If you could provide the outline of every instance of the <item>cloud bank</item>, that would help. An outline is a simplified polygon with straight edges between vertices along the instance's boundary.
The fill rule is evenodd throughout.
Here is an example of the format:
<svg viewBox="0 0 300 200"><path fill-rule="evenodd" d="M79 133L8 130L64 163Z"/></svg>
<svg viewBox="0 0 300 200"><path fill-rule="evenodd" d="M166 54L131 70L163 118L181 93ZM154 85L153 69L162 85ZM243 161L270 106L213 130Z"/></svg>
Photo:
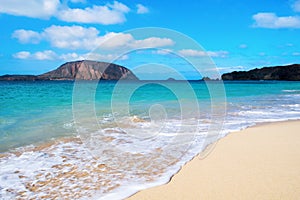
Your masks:
<svg viewBox="0 0 300 200"><path fill-rule="evenodd" d="M126 14L132 10L128 6L122 3L117 1L113 1L113 3L107 3L104 5L94 5L90 7L70 8L64 3L58 0L0 0L0 13L17 16L23 16L32 18L47 19L54 17L62 21L66 22L85 23L89 23L107 25L118 24L126 22ZM140 14L148 13L149 9L141 4L137 4L137 13ZM76 3L85 3L81 0L73 0L69 2Z"/></svg>
<svg viewBox="0 0 300 200"><path fill-rule="evenodd" d="M255 22L253 26L259 28L269 28L273 29L286 28L300 28L300 17L296 16L291 16L279 17L274 13L258 13L252 16Z"/></svg>
<svg viewBox="0 0 300 200"><path fill-rule="evenodd" d="M134 38L134 36L128 33L122 33L108 32L103 35L100 35L100 31L93 27L71 26L62 26L52 25L41 32L37 32L30 30L19 29L13 32L12 37L17 39L21 43L31 43L36 44L42 41L48 41L52 47L76 50L74 49L92 50L100 46L101 44L101 48L109 50L113 50L121 48L133 49L134 48L151 48L168 46L172 46L174 43L174 41L168 38L151 37L143 39L138 40ZM108 40L110 42L104 42Z"/></svg>

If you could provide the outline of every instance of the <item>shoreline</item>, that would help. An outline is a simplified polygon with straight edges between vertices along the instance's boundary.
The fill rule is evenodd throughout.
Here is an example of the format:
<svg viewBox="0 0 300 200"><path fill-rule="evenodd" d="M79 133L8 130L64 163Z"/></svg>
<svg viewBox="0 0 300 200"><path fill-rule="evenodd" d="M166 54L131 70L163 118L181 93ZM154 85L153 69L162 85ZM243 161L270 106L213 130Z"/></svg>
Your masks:
<svg viewBox="0 0 300 200"><path fill-rule="evenodd" d="M262 122L252 126L247 127L239 131L234 131L228 134L207 146L203 151L199 153L193 158L180 167L176 173L169 177L169 179L159 184L149 184L148 186L139 188L135 186L131 189L135 191L129 192L125 192L123 198L134 199L212 199L223 199L222 196L215 197L205 193L205 185L203 181L208 181L209 185L223 185L222 183L215 182L216 177L222 177L223 174L220 175L220 170L214 172L208 171L210 173L204 175L198 172L204 169L198 166L203 163L206 164L210 157L215 154L214 150L219 148L219 143L223 143L223 140L227 141L229 136L229 142L232 142L232 135L237 135L242 139L248 134L243 134L244 132L248 132L249 129L269 129L270 126L276 126L275 131L279 128L286 127L290 129L289 124L296 124L297 127L282 133L289 132L296 133L300 128L300 120L290 119L290 120L274 122ZM37 153L49 153L48 150L51 149L60 144L67 144L72 142L81 143L77 137L75 138L63 137L58 140L52 140L46 143L41 144L37 146L28 146L26 151L22 151L26 149L19 148L20 151L10 151L9 153L1 154L0 152L0 158L4 158L12 155L19 157L24 153L31 151ZM223 165L228 159L220 157L214 161L218 165ZM220 191L224 192L224 187L217 187L218 189L211 187L210 186L209 191L219 192ZM255 137L258 142L261 138L261 134L272 134L272 131L264 131ZM299 141L297 144L300 148L300 135L299 133L297 138L295 135L290 136L295 142ZM235 157L235 151L228 152L228 144L227 147L222 150L230 156ZM276 199L277 195L267 198L254 196L250 196L249 199L257 198L258 199ZM295 150L298 152L296 160L298 160L298 165L300 170L300 150ZM225 198L234 199L245 199L245 196L240 197L236 194L237 198L230 196ZM118 191L122 193L129 188L124 188L120 187ZM116 191L107 195L117 198ZM290 197L286 199L299 199L300 193L295 194L297 198ZM295 176L300 178L300 171L299 169ZM297 179L298 188L300 192L300 181ZM56 168L61 166L56 164L50 168ZM202 179L202 175L204 177L199 186L198 179ZM69 164L62 163L62 170L64 166L69 166ZM278 153L279 148L274 150L274 154ZM231 181L227 181L224 185L231 184ZM233 147L236 147L237 143L233 141ZM27 177L21 173L20 173L19 177ZM66 159L65 155L57 156ZM213 177L215 181L210 181L211 177ZM18 174L20 170L13 172ZM227 175L231 175L234 173L227 173ZM241 148L248 145L242 146L238 144ZM238 167L236 171L241 171ZM198 192L193 197L194 192ZM178 182L178 176L181 177ZM201 189L201 195L198 193ZM225 169L229 169L228 165ZM228 180L227 176L224 180ZM192 187L194 191L190 191ZM186 173L183 176L182 173ZM227 192L228 188L225 189ZM229 192L231 194L235 193Z"/></svg>
<svg viewBox="0 0 300 200"><path fill-rule="evenodd" d="M202 151L190 161L185 164L166 184L143 190L136 193L128 198L128 200L143 199L246 199L300 199L300 147L300 120L288 120L286 121L260 123L242 130L230 133L207 147L208 149L213 144L213 149L209 151L209 155L201 156L206 150Z"/></svg>

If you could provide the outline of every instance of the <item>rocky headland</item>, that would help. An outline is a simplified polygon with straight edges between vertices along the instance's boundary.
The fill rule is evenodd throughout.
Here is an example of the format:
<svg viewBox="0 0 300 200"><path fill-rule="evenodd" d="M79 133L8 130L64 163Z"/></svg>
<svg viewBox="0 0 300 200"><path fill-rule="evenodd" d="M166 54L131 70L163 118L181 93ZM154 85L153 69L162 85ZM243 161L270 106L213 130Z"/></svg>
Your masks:
<svg viewBox="0 0 300 200"><path fill-rule="evenodd" d="M272 80L293 81L300 81L300 64L294 64L290 65L282 66L268 67L264 67L260 69L255 69L248 71L235 71L230 73L226 73L222 75L222 80Z"/></svg>

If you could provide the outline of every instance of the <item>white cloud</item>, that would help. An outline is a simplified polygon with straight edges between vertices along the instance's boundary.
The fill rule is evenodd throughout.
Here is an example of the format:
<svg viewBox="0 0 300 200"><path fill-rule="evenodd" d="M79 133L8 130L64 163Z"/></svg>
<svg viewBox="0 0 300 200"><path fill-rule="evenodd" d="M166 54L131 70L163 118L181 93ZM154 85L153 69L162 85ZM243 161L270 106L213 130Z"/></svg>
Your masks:
<svg viewBox="0 0 300 200"><path fill-rule="evenodd" d="M47 50L43 51L39 51L33 54L27 51L22 51L17 53L12 56L19 59L25 59L42 60L54 60L58 58L57 54L54 52L50 50Z"/></svg>
<svg viewBox="0 0 300 200"><path fill-rule="evenodd" d="M54 53L54 52L50 50L45 50L47 51L40 52L40 51L35 53L35 54L32 55L34 59L39 60L55 60L57 57L56 53Z"/></svg>
<svg viewBox="0 0 300 200"><path fill-rule="evenodd" d="M175 44L174 41L168 38L167 38L152 37L141 40L132 40L129 46L133 48L151 48L167 46L171 46Z"/></svg>
<svg viewBox="0 0 300 200"><path fill-rule="evenodd" d="M127 46L135 40L131 34L118 33L112 32L108 32L110 33L106 33L105 35L98 38L99 44L101 44L101 48L108 49L112 49L110 50L117 49ZM97 48L99 46L98 44Z"/></svg>
<svg viewBox="0 0 300 200"><path fill-rule="evenodd" d="M118 55L108 54L107 55L95 53L82 54L78 54L74 52L72 53L68 53L60 55L59 58L61 60L67 61L82 60L89 59L87 60L92 60L109 61L114 60L117 56Z"/></svg>
<svg viewBox="0 0 300 200"><path fill-rule="evenodd" d="M17 38L21 43L39 43L41 39L41 37L39 33L31 30L27 30L21 29L19 30L17 30L13 32L12 36L13 38Z"/></svg>
<svg viewBox="0 0 300 200"><path fill-rule="evenodd" d="M68 22L90 23L96 23L106 25L113 24L117 24L125 22L126 20L125 14L129 12L130 10L126 5L116 1L115 0L113 4L108 4L104 6L98 6L94 5L93 7L88 7L84 9L76 8L75 9L69 8L60 11L57 16L60 20Z"/></svg>
<svg viewBox="0 0 300 200"><path fill-rule="evenodd" d="M254 15L253 16L254 21L255 19L254 27L265 28L271 28L275 29L280 28L300 28L300 17L296 16L293 16L279 17L274 13L258 13Z"/></svg>
<svg viewBox="0 0 300 200"><path fill-rule="evenodd" d="M98 38L99 31L95 28L93 27L85 28L81 26L57 26L53 25L47 28L41 33L40 34L44 39L49 41L53 47L61 48L74 49L92 49L99 43Z"/></svg>
<svg viewBox="0 0 300 200"><path fill-rule="evenodd" d="M48 18L54 15L55 15L60 4L59 0L0 0L0 13L3 13L18 16L23 16L37 18Z"/></svg>
<svg viewBox="0 0 300 200"><path fill-rule="evenodd" d="M183 56L196 57L202 57L206 56L215 57L222 57L222 58L227 56L228 54L228 52L226 51L205 51L189 49L183 49L177 52Z"/></svg>
<svg viewBox="0 0 300 200"><path fill-rule="evenodd" d="M102 36L99 35L100 33L96 28L92 27L87 28L80 26L59 26L53 25L40 32L36 32L29 30L17 30L13 33L13 37L18 39L22 43L26 42L29 43L37 43L43 40L49 41L53 47L68 49L82 49L91 50L96 48L101 45L101 48L108 50L114 50L122 48L132 49L141 48L151 48L169 46L173 45L174 41L168 38L163 38L153 37L137 40L129 33L119 33L109 32Z"/></svg>
<svg viewBox="0 0 300 200"><path fill-rule="evenodd" d="M117 24L122 23L126 21L126 15L131 9L124 4L117 1L103 5L93 5L92 7L80 8L71 8L65 5L58 0L0 0L0 13L3 13L18 16L24 16L28 17L37 18L47 19L51 17L55 17L60 20L68 22L87 23L93 23L106 25L113 24ZM75 3L85 3L85 0L70 0L70 2Z"/></svg>
<svg viewBox="0 0 300 200"><path fill-rule="evenodd" d="M13 55L14 58L23 59L28 59L30 56L31 55L30 52L26 51L23 51L19 52Z"/></svg>
<svg viewBox="0 0 300 200"><path fill-rule="evenodd" d="M99 32L96 28L92 27L87 28L80 26L59 26L53 25L40 32L36 32L29 30L17 30L13 33L13 37L18 39L22 43L37 43L43 40L48 40L53 47L71 49L86 49L90 50L98 46L107 36L99 36Z"/></svg>
<svg viewBox="0 0 300 200"><path fill-rule="evenodd" d="M126 5L117 1L113 1L115 2L112 4L108 4L106 5L107 7L112 9L113 10L119 11L124 13L128 13L130 10Z"/></svg>
<svg viewBox="0 0 300 200"><path fill-rule="evenodd" d="M137 9L137 13L140 14L144 14L149 12L149 9L143 5L142 4L138 4L136 5Z"/></svg>
<svg viewBox="0 0 300 200"><path fill-rule="evenodd" d="M70 53L67 53L59 55L53 51L51 50L46 50L44 51L40 51L33 53L27 52L29 51L22 51L14 54L13 57L19 59L44 60L60 60L67 61L82 60L87 59L91 60L108 61L112 61L116 59L120 60L124 60L128 59L128 55L124 55L120 57L118 55L114 54L102 54L94 53L78 54L74 52Z"/></svg>
<svg viewBox="0 0 300 200"><path fill-rule="evenodd" d="M76 54L78 53L73 52L71 53L62 54L60 57L61 60L68 61L80 60L84 60L85 58L83 56Z"/></svg>
<svg viewBox="0 0 300 200"><path fill-rule="evenodd" d="M214 57L219 57L224 58L228 56L226 55L230 54L226 51L209 51L207 52L209 56Z"/></svg>
<svg viewBox="0 0 300 200"><path fill-rule="evenodd" d="M297 2L296 0L292 6L294 11L296 12L300 12L300 0L297 0Z"/></svg>

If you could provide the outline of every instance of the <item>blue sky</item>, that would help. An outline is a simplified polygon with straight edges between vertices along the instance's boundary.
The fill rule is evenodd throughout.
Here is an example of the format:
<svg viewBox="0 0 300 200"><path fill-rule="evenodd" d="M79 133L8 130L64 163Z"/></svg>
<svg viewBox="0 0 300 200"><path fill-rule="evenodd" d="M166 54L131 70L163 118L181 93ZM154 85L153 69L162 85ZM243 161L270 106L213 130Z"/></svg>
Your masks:
<svg viewBox="0 0 300 200"><path fill-rule="evenodd" d="M124 0L115 1L69 0L0 0L0 21L2 26L0 37L0 75L7 74L40 74L56 68L67 61L90 58L94 58L98 60L109 61L116 56L120 48L130 47L129 50L134 50L146 47L153 48L146 53L139 51L122 56L114 62L133 69L138 65L150 63L162 63L182 71L189 78L193 78L188 69L188 64L178 64L180 59L167 55L171 52L185 58L200 59L204 56L210 56L220 73L236 70L246 70L258 67L300 63L300 0L244 0L192 0L188 1ZM203 48L193 48L193 46L177 46L180 42L164 33L160 33L153 36L149 34L136 34L132 29L145 27L160 27L179 32L199 43ZM105 51L95 51L103 42L115 36L114 41L104 47ZM147 66L148 75L152 73L152 66ZM153 67L153 72L157 71L158 67ZM92 51L94 57L90 56Z"/></svg>

